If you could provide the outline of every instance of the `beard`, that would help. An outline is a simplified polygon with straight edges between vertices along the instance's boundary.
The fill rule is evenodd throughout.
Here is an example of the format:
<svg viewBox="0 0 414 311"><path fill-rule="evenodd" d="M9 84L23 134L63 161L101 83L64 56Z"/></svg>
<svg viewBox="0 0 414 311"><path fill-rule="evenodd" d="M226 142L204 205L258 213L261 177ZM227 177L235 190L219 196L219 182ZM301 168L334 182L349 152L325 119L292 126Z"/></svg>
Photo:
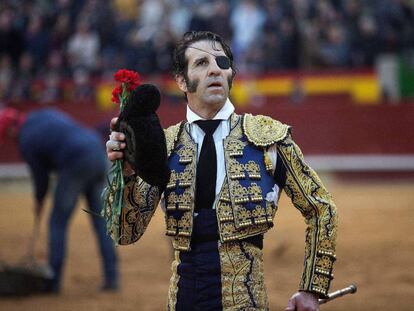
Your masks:
<svg viewBox="0 0 414 311"><path fill-rule="evenodd" d="M190 93L195 93L197 89L200 82L200 80L199 79L189 80L189 79L186 75L185 80L185 81L187 85L187 91Z"/></svg>
<svg viewBox="0 0 414 311"><path fill-rule="evenodd" d="M186 74L184 77L187 87L187 91L190 93L195 93L197 89L200 82L200 80L198 79L190 80ZM232 86L233 76L229 76L227 80L229 88L229 92L231 90Z"/></svg>

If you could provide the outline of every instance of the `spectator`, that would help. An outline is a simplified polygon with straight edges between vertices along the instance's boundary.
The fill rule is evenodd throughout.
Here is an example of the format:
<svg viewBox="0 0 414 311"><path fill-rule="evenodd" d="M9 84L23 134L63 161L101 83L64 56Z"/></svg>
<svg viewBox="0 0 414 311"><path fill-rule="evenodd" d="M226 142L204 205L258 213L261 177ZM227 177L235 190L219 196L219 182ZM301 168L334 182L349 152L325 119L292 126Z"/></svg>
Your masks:
<svg viewBox="0 0 414 311"><path fill-rule="evenodd" d="M39 66L44 63L47 57L49 42L49 37L47 32L43 28L43 21L41 17L35 15L30 18L29 23L27 30L25 34L25 47L28 53L30 53L33 59L35 66L40 70Z"/></svg>
<svg viewBox="0 0 414 311"><path fill-rule="evenodd" d="M24 50L22 33L15 28L12 23L13 15L13 11L9 9L6 9L2 11L0 9L0 57L6 55L14 64L18 64L20 56Z"/></svg>
<svg viewBox="0 0 414 311"><path fill-rule="evenodd" d="M171 56L174 49L175 43L174 37L171 32L167 31L160 31L155 35L153 42L153 48L155 56L155 62L156 62L155 66L154 71L158 73L164 73L169 71L172 65L172 61Z"/></svg>
<svg viewBox="0 0 414 311"><path fill-rule="evenodd" d="M190 19L189 28L190 30L199 31L208 30L210 27L210 18L213 11L213 8L211 3L207 2L199 5L194 5L192 9L192 18ZM213 18L217 19L217 16Z"/></svg>
<svg viewBox="0 0 414 311"><path fill-rule="evenodd" d="M165 4L163 0L143 0L140 9L139 19L137 22L138 30L139 28L140 37L146 41L151 39L155 34L163 23L163 19L165 11Z"/></svg>
<svg viewBox="0 0 414 311"><path fill-rule="evenodd" d="M334 24L326 30L325 37L319 47L317 57L318 63L324 66L333 67L343 67L349 64L349 46L342 25L338 24Z"/></svg>
<svg viewBox="0 0 414 311"><path fill-rule="evenodd" d="M23 101L27 101L31 100L31 86L35 77L34 73L35 73L34 67L33 60L32 56L26 52L21 56L18 68L16 72L15 76L13 80L13 88L10 88L10 99L15 102Z"/></svg>
<svg viewBox="0 0 414 311"><path fill-rule="evenodd" d="M297 69L299 64L299 52L300 48L299 43L299 36L297 27L295 22L292 18L285 17L280 21L280 25L278 33L280 44L280 61L286 69Z"/></svg>
<svg viewBox="0 0 414 311"><path fill-rule="evenodd" d="M76 31L74 35L70 37L68 44L67 51L71 68L73 70L78 67L83 67L87 69L92 71L96 69L96 59L97 61L100 45L100 41L98 36L95 32L90 29L89 23L85 20L79 20L76 26Z"/></svg>
<svg viewBox="0 0 414 311"><path fill-rule="evenodd" d="M60 102L60 101L63 97L61 85L61 76L56 72L51 71L47 73L44 77L43 82L43 86L40 93L38 100L41 104L56 104Z"/></svg>
<svg viewBox="0 0 414 311"><path fill-rule="evenodd" d="M11 58L9 55L5 55L1 56L0 54L0 100L4 100L10 93L11 88L11 84L13 75L13 71Z"/></svg>
<svg viewBox="0 0 414 311"><path fill-rule="evenodd" d="M238 62L240 67L242 67L243 59L248 48L254 44L259 39L265 20L265 14L256 1L250 0L241 0L234 8L230 16L230 21L233 32L233 51L236 62Z"/></svg>
<svg viewBox="0 0 414 311"><path fill-rule="evenodd" d="M168 7L169 13L168 25L175 38L179 37L189 29L188 27L192 14L190 8L186 5L182 5L181 0L174 0L169 2L170 6ZM228 15L224 17L228 19ZM215 22L219 22L216 19Z"/></svg>
<svg viewBox="0 0 414 311"><path fill-rule="evenodd" d="M209 23L211 31L218 34L222 36L224 40L230 42L233 36L233 32L230 24L228 16L230 15L230 7L228 1L215 0L212 4L212 8L213 12L210 18Z"/></svg>
<svg viewBox="0 0 414 311"><path fill-rule="evenodd" d="M70 17L68 13L62 13L58 15L51 31L50 39L49 44L49 48L52 50L64 50L65 47L70 35L71 28Z"/></svg>
<svg viewBox="0 0 414 311"><path fill-rule="evenodd" d="M357 67L362 66L373 66L376 58L380 50L380 45L378 33L378 28L375 21L373 17L369 15L363 15L358 19L357 29L351 49L352 64Z"/></svg>
<svg viewBox="0 0 414 311"><path fill-rule="evenodd" d="M81 68L77 68L74 72L73 77L74 86L73 97L73 101L86 102L95 100L94 95L95 93L93 85L91 84L89 72L86 70Z"/></svg>
<svg viewBox="0 0 414 311"><path fill-rule="evenodd" d="M274 72L282 68L282 65L280 56L280 52L279 39L276 33L272 31L265 31L263 38L263 45L261 50L263 51L262 62L261 69L262 67L263 72L268 73Z"/></svg>

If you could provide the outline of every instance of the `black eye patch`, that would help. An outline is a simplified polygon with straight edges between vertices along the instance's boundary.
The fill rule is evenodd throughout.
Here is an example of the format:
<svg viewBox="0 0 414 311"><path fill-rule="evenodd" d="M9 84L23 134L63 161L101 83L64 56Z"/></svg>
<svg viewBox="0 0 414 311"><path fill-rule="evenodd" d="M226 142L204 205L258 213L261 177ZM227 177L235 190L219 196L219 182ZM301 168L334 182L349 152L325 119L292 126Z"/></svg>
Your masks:
<svg viewBox="0 0 414 311"><path fill-rule="evenodd" d="M231 63L229 58L226 56L216 56L215 59L218 66L220 68L224 70L226 70L230 68L231 67Z"/></svg>

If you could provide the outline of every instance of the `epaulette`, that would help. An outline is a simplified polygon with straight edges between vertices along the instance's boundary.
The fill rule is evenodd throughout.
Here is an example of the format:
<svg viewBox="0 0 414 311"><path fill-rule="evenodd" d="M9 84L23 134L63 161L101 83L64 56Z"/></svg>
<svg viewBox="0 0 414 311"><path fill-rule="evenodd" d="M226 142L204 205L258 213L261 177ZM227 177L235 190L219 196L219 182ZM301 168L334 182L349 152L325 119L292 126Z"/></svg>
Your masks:
<svg viewBox="0 0 414 311"><path fill-rule="evenodd" d="M243 121L242 125L243 131L249 141L256 146L263 147L267 147L272 145L286 138L290 131L290 126L282 123L267 116L260 115L254 116L250 114L243 114Z"/></svg>
<svg viewBox="0 0 414 311"><path fill-rule="evenodd" d="M171 126L164 130L166 141L167 153L168 158L174 148L177 141L183 125L185 121L183 121L179 123Z"/></svg>

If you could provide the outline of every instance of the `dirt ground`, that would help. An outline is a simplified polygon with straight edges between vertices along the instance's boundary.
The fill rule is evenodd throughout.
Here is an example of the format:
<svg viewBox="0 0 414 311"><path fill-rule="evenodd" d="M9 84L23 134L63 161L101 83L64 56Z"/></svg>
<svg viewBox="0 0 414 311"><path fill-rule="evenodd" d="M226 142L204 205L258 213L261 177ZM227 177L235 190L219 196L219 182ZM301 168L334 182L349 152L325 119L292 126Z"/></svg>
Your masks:
<svg viewBox="0 0 414 311"><path fill-rule="evenodd" d="M333 195L339 211L340 223L336 262L332 290L340 289L354 282L358 285L358 293L340 298L320 307L322 311L414 310L414 181L394 181L390 182L342 181L326 176L323 180ZM121 282L122 289L116 294L100 293L96 290L100 284L100 263L94 238L88 215L78 207L71 224L69 246L62 294L55 296L35 296L20 298L0 298L0 310L26 311L45 310L130 311L155 311L164 310L170 271L171 252L168 239L164 235L163 214L158 210L143 238L136 245L119 247ZM288 299L296 290L300 279L303 254L304 222L284 194L279 206L275 227L265 237L265 275L271 310L283 310ZM27 181L2 182L0 184L0 262L16 263L26 251L33 224L30 186ZM46 257L46 216L42 223L42 228L36 255L43 262Z"/></svg>

